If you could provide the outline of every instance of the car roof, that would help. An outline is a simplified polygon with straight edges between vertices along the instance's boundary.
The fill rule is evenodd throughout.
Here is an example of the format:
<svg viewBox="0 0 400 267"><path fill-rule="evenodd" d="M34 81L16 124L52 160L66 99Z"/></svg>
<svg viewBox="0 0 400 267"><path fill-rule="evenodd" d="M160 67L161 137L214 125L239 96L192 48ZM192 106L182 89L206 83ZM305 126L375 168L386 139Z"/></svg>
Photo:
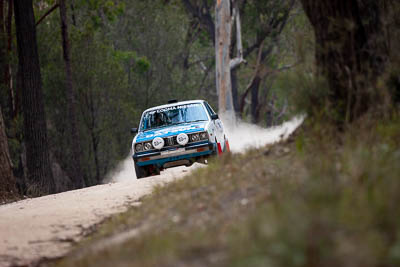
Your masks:
<svg viewBox="0 0 400 267"><path fill-rule="evenodd" d="M145 110L143 113L150 111L159 109L163 108L167 108L172 106L183 105L187 104L198 103L203 104L201 103L206 102L203 100L186 100L188 101L173 102L175 103L160 105L161 106L156 106Z"/></svg>

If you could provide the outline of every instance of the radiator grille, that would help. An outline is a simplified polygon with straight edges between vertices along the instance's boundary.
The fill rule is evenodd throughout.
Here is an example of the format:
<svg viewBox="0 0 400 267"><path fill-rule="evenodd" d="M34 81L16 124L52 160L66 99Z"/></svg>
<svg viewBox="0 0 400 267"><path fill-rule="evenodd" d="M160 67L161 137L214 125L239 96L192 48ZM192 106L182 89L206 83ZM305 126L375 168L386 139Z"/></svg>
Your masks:
<svg viewBox="0 0 400 267"><path fill-rule="evenodd" d="M169 137L163 138L165 143L165 147L168 147L178 145L177 138L177 136L173 136Z"/></svg>

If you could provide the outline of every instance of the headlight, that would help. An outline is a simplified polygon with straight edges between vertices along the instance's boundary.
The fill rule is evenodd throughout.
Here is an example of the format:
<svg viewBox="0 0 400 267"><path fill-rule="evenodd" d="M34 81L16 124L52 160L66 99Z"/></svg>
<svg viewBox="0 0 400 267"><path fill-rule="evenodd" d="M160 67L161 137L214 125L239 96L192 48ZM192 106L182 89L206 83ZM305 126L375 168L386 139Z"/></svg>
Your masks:
<svg viewBox="0 0 400 267"><path fill-rule="evenodd" d="M153 139L152 144L154 148L159 150L163 148L164 146L164 140L162 138L158 137L157 137Z"/></svg>
<svg viewBox="0 0 400 267"><path fill-rule="evenodd" d="M144 144L144 149L145 151L150 150L153 148L151 143L149 142L148 142Z"/></svg>
<svg viewBox="0 0 400 267"><path fill-rule="evenodd" d="M143 151L143 144L141 143L137 144L136 143L135 150L136 152L140 152Z"/></svg>
<svg viewBox="0 0 400 267"><path fill-rule="evenodd" d="M180 133L177 137L177 140L178 144L179 144L183 146L187 144L189 140L189 139L188 135L184 133Z"/></svg>
<svg viewBox="0 0 400 267"><path fill-rule="evenodd" d="M204 140L208 139L208 133L207 132L204 132L200 133L200 139L202 140Z"/></svg>
<svg viewBox="0 0 400 267"><path fill-rule="evenodd" d="M194 134L192 134L191 137L191 141L196 142L194 141L199 141L200 139L200 137L198 133Z"/></svg>

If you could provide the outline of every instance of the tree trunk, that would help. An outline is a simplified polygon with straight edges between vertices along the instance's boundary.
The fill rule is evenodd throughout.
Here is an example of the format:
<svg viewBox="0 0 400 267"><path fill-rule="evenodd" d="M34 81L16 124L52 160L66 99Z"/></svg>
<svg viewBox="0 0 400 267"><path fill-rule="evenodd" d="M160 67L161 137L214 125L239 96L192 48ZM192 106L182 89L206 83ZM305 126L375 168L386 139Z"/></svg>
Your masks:
<svg viewBox="0 0 400 267"><path fill-rule="evenodd" d="M238 117L240 114L240 109L238 93L238 87L237 72L237 68L233 68L235 69L231 69L231 78L232 92L233 104L235 113Z"/></svg>
<svg viewBox="0 0 400 267"><path fill-rule="evenodd" d="M26 0L24 1L15 1L14 9L19 63L19 71L21 75L22 95L22 101L24 120L24 137L26 145L26 153L29 187L28 192L33 195L41 195L55 192L55 185L50 164L46 125L46 119L43 100L42 84L37 46L35 22L33 11L32 0Z"/></svg>
<svg viewBox="0 0 400 267"><path fill-rule="evenodd" d="M77 26L75 14L75 10L74 1L72 0L70 2L71 13L73 14L71 14L72 24L73 26Z"/></svg>
<svg viewBox="0 0 400 267"><path fill-rule="evenodd" d="M230 64L230 59L231 29L231 13L230 0L217 0L216 9L216 21L215 25L216 39L215 47L216 53L216 76L217 92L219 96L219 111L223 117L224 116L230 119L234 118L233 107L233 101L231 87Z"/></svg>
<svg viewBox="0 0 400 267"><path fill-rule="evenodd" d="M92 142L92 147L94 155L95 167L96 173L95 175L96 183L99 184L101 183L100 174L100 167L98 151L99 139L94 130L95 129L90 129L90 133Z"/></svg>
<svg viewBox="0 0 400 267"><path fill-rule="evenodd" d="M16 104L16 95L14 91L12 78L12 74L10 62L10 59L12 51L12 28L13 6L13 0L9 0L8 11L7 18L5 26L6 26L7 41L6 58L7 58L4 70L4 78L5 84L7 88L9 91L9 110L10 116L11 118L15 118L18 114L18 110Z"/></svg>
<svg viewBox="0 0 400 267"><path fill-rule="evenodd" d="M251 117L252 123L258 123L259 119L259 89L261 81L261 78L258 76L256 76L251 86L251 109L250 107L251 113Z"/></svg>
<svg viewBox="0 0 400 267"><path fill-rule="evenodd" d="M240 15L237 3L236 1L233 2L233 6L231 9L231 0L217 0L215 9L216 11L216 19L215 27L216 37L215 41L216 61L216 76L217 92L219 96L219 111L224 118L229 124L234 125L235 119L235 110L233 102L231 74L231 70L237 68L241 63L245 62L243 58L241 35ZM233 20L236 22L236 39L237 53L236 58L231 59L230 54L232 27Z"/></svg>
<svg viewBox="0 0 400 267"><path fill-rule="evenodd" d="M9 152L7 137L5 131L5 127L2 112L0 106L0 185L1 183L0 190L0 200L5 200L12 197L16 195L15 179L12 171L12 167Z"/></svg>
<svg viewBox="0 0 400 267"><path fill-rule="evenodd" d="M84 187L84 181L83 174L81 166L81 146L80 137L77 125L77 117L76 113L77 108L76 93L73 82L70 55L70 45L69 41L68 32L67 9L65 4L65 0L59 0L59 6L61 22L62 45L63 49L63 56L65 64L66 78L67 113L69 125L69 143L71 147L71 153L69 158L70 166L72 166L71 170L69 170L69 175L73 183L74 188L80 188Z"/></svg>
<svg viewBox="0 0 400 267"><path fill-rule="evenodd" d="M12 197L16 194L16 184L12 169L11 159L10 158L9 151L8 142L5 130L5 126L1 106L0 109L0 200L3 201L8 199ZM0 0L0 68L0 74L2 78L0 82L0 88L8 92L8 81L6 75L9 66L8 62L7 49L7 42L5 28L4 1ZM9 106L9 109L12 110L12 106Z"/></svg>
<svg viewBox="0 0 400 267"><path fill-rule="evenodd" d="M335 0L301 0L304 9L314 29L316 44L316 61L318 72L327 79L329 86L329 104L337 111L335 120L339 123L349 122L359 117L379 102L376 98L377 94L376 85L377 77L384 71L388 54L386 44L384 26L382 21L385 17L385 1L351 0L347 1Z"/></svg>
<svg viewBox="0 0 400 267"><path fill-rule="evenodd" d="M6 58L6 48L5 26L4 11L4 0L0 0L0 75L5 72ZM3 88L5 84L4 79L2 79L1 82L1 90L6 89L4 88Z"/></svg>

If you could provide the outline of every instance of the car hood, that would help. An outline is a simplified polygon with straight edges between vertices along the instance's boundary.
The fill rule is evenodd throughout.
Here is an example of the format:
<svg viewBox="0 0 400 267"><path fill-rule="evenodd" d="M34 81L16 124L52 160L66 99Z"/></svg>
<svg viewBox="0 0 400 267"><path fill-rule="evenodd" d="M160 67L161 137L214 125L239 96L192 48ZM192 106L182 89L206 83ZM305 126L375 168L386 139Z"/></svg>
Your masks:
<svg viewBox="0 0 400 267"><path fill-rule="evenodd" d="M180 133L191 133L196 132L203 131L207 128L208 121L203 121L199 122L195 122L180 124L179 125L166 127L155 129L150 130L142 132L139 132L136 137L136 142L140 142L147 141L151 140L156 137L166 137L174 135L178 135Z"/></svg>

